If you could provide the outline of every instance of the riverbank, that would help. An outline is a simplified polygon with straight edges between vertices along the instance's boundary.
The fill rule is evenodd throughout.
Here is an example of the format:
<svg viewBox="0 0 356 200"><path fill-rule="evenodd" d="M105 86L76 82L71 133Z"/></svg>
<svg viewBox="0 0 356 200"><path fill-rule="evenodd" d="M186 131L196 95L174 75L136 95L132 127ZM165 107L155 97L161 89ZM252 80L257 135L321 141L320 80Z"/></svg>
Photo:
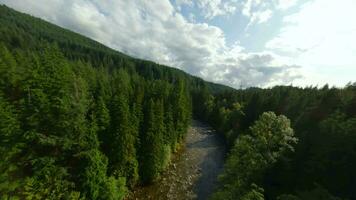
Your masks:
<svg viewBox="0 0 356 200"><path fill-rule="evenodd" d="M212 193L216 183L218 174L221 172L223 166L225 153L225 146L221 137L210 127L206 124L193 120L191 126L188 130L185 140L185 145L174 155L170 166L165 170L157 181L150 185L142 187L138 187L128 195L127 200L134 200L149 199L156 200L165 200L169 199L173 200L185 200L192 199L205 200Z"/></svg>

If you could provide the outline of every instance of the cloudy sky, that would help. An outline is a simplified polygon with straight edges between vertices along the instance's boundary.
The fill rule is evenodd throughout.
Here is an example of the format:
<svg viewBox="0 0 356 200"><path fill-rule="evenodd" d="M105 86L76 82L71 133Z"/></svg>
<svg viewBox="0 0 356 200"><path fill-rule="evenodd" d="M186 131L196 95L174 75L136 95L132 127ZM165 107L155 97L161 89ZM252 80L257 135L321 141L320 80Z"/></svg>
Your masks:
<svg viewBox="0 0 356 200"><path fill-rule="evenodd" d="M343 86L350 81L356 81L356 0L350 0L0 0L1 3L20 11L36 16L85 35L115 49L135 57L146 59L182 69L187 72L211 81L226 84L236 88L252 86L267 87L280 84L304 86L328 84L338 86Z"/></svg>

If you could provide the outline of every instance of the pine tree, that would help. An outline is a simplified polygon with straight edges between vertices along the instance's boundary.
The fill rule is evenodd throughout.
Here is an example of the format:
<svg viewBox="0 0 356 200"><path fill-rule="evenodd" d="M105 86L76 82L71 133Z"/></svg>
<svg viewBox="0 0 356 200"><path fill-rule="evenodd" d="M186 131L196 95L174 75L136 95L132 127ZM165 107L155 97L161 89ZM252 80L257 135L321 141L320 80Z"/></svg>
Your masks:
<svg viewBox="0 0 356 200"><path fill-rule="evenodd" d="M111 124L109 136L109 143L106 144L110 146L110 149L108 155L110 163L110 170L112 174L118 177L122 176L127 178L129 185L134 185L138 178L138 163L136 157L136 147L135 149L136 139L133 133L130 121L130 115L128 103L126 97L123 95L119 94L114 96L110 111L111 111Z"/></svg>
<svg viewBox="0 0 356 200"><path fill-rule="evenodd" d="M23 180L22 174L23 166L23 159L16 159L22 152L23 142L22 144L20 124L15 113L15 109L10 105L6 101L2 96L2 92L0 92L0 172L1 170L0 179L0 192L4 198L14 195L18 194L21 184Z"/></svg>
<svg viewBox="0 0 356 200"><path fill-rule="evenodd" d="M163 134L164 130L163 117L163 106L160 101L154 102L152 98L148 103L145 114L145 122L144 131L141 136L141 153L140 158L141 162L140 168L140 172L143 182L148 182L152 181L157 178L160 172L163 168L165 153L164 148Z"/></svg>

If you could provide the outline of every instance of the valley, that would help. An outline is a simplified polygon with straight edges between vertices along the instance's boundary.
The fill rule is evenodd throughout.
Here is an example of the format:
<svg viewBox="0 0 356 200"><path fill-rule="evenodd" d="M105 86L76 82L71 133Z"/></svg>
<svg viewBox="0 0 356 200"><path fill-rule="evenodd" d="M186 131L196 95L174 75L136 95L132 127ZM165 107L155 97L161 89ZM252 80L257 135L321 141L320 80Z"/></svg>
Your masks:
<svg viewBox="0 0 356 200"><path fill-rule="evenodd" d="M217 176L221 171L223 166L225 151L225 146L222 138L209 126L199 121L193 120L191 126L188 130L185 140L185 144L177 153L173 155L172 163L170 165L163 173L157 181L147 186L142 187L138 187L128 195L128 200L145 199L159 200L174 199L178 200L197 199L202 200L207 199L212 192L217 182Z"/></svg>

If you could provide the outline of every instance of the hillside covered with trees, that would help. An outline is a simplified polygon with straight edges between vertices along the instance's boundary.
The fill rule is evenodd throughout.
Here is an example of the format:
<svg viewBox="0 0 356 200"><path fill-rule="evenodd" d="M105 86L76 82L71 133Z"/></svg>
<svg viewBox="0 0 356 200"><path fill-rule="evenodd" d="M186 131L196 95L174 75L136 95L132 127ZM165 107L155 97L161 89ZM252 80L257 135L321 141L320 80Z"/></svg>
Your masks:
<svg viewBox="0 0 356 200"><path fill-rule="evenodd" d="M289 86L277 86L269 89L251 88L240 90L208 82L177 69L130 57L83 36L36 18L20 13L5 6L0 6L0 199L123 199L127 193L137 185L149 184L157 179L162 171L169 165L172 155L181 145L192 118L207 122L223 135L229 149L224 171L219 178L219 185L211 199L241 199L245 200L274 199L283 200L356 199L356 84L349 84L343 88L317 87L300 88Z"/></svg>
<svg viewBox="0 0 356 200"><path fill-rule="evenodd" d="M356 199L355 189L356 185L356 177L353 170L356 166L356 84L349 84L343 88L330 88L326 85L319 89L315 87L301 88L289 86L279 86L267 89L252 88L224 93L217 95L210 95L203 89L199 95L204 103L193 105L197 117L202 118L223 134L230 146L230 152L226 162L224 173L220 176L220 187L214 195L212 199L278 199L282 200L349 199Z"/></svg>
<svg viewBox="0 0 356 200"><path fill-rule="evenodd" d="M191 115L191 100L190 91L194 88L204 87L212 91L226 90L231 88L206 82L198 78L191 76L180 70L145 61L132 58L110 49L94 41L31 16L19 13L2 5L0 11L0 154L0 193L2 198L39 199L122 199L128 189L138 184L144 184L153 181L168 164L172 153L177 149L190 123Z"/></svg>

